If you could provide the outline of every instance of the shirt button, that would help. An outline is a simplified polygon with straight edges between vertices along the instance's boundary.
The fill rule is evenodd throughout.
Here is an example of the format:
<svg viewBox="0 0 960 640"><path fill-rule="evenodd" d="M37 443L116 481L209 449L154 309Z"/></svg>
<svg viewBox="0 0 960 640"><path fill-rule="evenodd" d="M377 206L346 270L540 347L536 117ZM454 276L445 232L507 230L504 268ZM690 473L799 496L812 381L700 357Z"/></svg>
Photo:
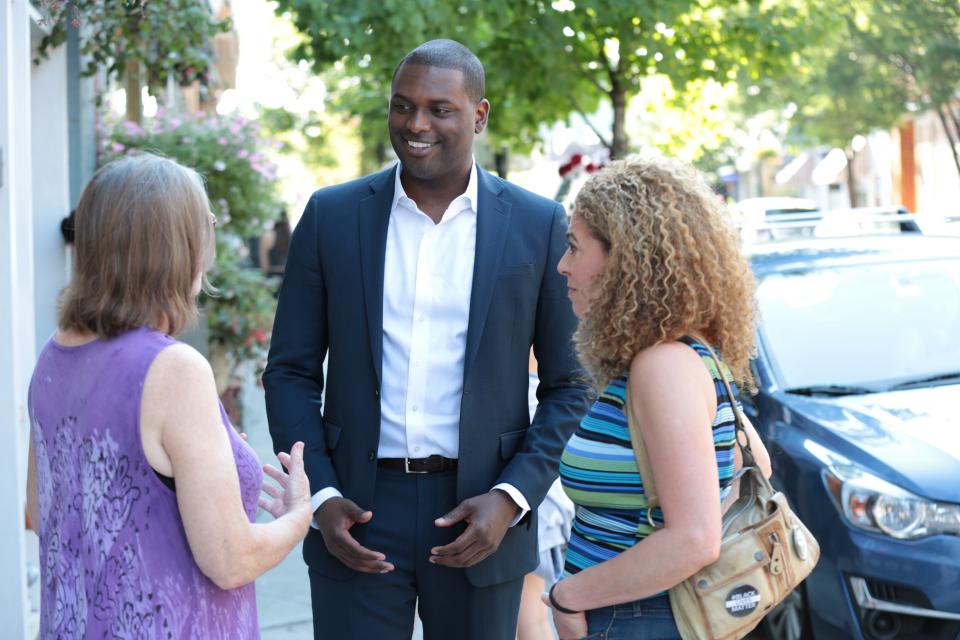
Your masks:
<svg viewBox="0 0 960 640"><path fill-rule="evenodd" d="M371 449L368 453L368 460L371 461L375 461L376 459L376 452L372 450Z"/></svg>
<svg viewBox="0 0 960 640"><path fill-rule="evenodd" d="M419 315L417 319L419 323L423 323L425 319L426 318L422 315Z"/></svg>
<svg viewBox="0 0 960 640"><path fill-rule="evenodd" d="M374 391L374 395L377 397L379 397L380 394L379 389L375 389Z"/></svg>
<svg viewBox="0 0 960 640"><path fill-rule="evenodd" d="M419 446L415 446L413 450L415 451L413 452L418 452L420 451L420 447Z"/></svg>
<svg viewBox="0 0 960 640"><path fill-rule="evenodd" d="M418 405L413 405L412 407L412 411L415 412L417 412L419 408Z"/></svg>

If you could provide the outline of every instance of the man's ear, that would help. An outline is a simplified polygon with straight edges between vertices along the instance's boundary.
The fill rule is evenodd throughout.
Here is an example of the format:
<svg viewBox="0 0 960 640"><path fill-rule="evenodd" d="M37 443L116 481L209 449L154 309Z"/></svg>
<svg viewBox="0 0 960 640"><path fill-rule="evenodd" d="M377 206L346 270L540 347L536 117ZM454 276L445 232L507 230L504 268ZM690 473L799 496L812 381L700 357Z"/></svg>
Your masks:
<svg viewBox="0 0 960 640"><path fill-rule="evenodd" d="M476 106L475 117L475 133L478 134L484 130L487 124L490 110L490 102L483 98Z"/></svg>

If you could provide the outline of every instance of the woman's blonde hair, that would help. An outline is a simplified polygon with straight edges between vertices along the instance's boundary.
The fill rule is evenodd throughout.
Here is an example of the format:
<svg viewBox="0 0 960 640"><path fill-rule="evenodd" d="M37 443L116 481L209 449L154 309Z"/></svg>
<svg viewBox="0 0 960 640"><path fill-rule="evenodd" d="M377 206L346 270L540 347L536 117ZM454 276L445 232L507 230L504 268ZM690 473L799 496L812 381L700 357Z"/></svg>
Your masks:
<svg viewBox="0 0 960 640"><path fill-rule="evenodd" d="M171 335L177 334L196 316L197 310L193 288L197 277L207 286L205 274L212 262L215 250L214 235L208 199L201 180L196 172L170 159L142 152L116 160L97 171L84 190L75 215L75 264L72 280L61 295L59 313L60 329L94 333L103 338L113 337L138 326L161 326Z"/></svg>
<svg viewBox="0 0 960 640"><path fill-rule="evenodd" d="M615 162L590 178L579 192L572 211L608 249L606 266L596 283L596 294L575 335L575 341L581 360L600 386L627 372L634 356L647 347L697 333L719 351L738 383L753 388L748 362L754 351L755 282L721 200L710 189L701 175L690 167L662 158L636 158Z"/></svg>

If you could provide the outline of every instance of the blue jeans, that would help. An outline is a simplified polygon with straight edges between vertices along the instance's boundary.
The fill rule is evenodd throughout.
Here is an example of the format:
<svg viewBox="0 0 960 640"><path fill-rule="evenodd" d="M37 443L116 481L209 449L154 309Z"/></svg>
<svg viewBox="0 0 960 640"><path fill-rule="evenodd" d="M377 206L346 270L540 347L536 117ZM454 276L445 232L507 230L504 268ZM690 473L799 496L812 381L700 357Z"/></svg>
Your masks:
<svg viewBox="0 0 960 640"><path fill-rule="evenodd" d="M667 594L587 611L588 635L583 640L680 640L680 635L674 619Z"/></svg>

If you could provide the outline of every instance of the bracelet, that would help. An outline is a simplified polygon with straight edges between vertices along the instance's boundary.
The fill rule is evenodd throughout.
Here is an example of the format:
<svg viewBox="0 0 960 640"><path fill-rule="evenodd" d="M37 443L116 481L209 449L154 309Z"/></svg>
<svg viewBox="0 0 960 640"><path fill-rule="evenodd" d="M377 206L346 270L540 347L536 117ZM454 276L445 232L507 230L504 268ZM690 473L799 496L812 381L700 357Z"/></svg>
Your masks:
<svg viewBox="0 0 960 640"><path fill-rule="evenodd" d="M560 582L555 582L548 591L548 598L551 605L555 610L568 615L576 615L582 612L577 611L566 608L559 604L554 595L554 590Z"/></svg>

